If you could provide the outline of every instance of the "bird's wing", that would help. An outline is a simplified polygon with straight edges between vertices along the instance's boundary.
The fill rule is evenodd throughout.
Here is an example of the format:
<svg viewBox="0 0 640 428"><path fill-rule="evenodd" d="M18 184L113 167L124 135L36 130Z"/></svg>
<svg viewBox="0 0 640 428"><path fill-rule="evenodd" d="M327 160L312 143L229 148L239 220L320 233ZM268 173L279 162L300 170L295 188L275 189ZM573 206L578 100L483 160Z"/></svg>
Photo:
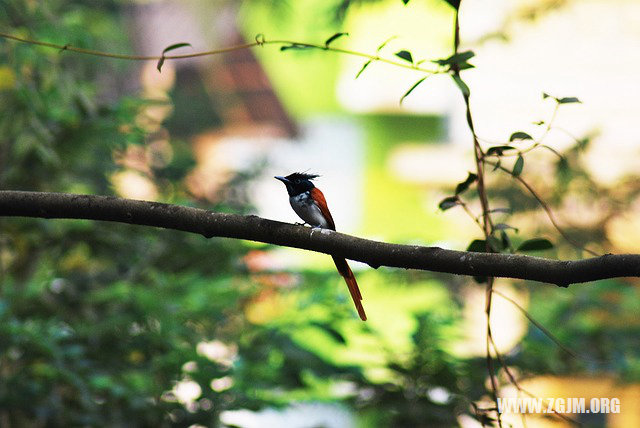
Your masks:
<svg viewBox="0 0 640 428"><path fill-rule="evenodd" d="M323 194L319 189L314 187L310 192L313 199L320 209L322 214L327 221L329 229L335 230L335 224L331 214L328 208L326 200Z"/></svg>

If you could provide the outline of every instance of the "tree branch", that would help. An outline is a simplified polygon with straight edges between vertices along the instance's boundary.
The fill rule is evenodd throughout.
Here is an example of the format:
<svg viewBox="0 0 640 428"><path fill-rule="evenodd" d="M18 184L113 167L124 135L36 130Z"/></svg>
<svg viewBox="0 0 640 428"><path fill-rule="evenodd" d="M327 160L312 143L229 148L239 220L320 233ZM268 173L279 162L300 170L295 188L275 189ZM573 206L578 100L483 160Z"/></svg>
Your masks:
<svg viewBox="0 0 640 428"><path fill-rule="evenodd" d="M368 264L375 268L382 266L425 270L464 275L517 278L550 283L560 286L616 277L640 277L640 255L629 254L604 256L574 261L561 261L523 255L467 252L431 247L392 244L359 238L324 229L315 229L266 219L251 215L247 216L212 212L207 210L154 202L138 201L114 197L55 193L15 191L0 191L0 217L22 217L84 219L116 222L157 227L200 234L208 238L219 237L242 239L336 255Z"/></svg>

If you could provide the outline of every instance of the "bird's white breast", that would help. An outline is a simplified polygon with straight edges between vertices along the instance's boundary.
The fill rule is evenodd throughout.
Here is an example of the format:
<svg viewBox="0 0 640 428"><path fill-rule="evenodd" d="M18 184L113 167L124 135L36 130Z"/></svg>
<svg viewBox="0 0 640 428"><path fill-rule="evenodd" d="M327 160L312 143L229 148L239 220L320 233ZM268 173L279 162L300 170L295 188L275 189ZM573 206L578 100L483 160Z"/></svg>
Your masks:
<svg viewBox="0 0 640 428"><path fill-rule="evenodd" d="M290 203L293 209L300 218L310 225L325 228L329 226L320 209L311 197L310 192L304 192L300 194L289 198Z"/></svg>

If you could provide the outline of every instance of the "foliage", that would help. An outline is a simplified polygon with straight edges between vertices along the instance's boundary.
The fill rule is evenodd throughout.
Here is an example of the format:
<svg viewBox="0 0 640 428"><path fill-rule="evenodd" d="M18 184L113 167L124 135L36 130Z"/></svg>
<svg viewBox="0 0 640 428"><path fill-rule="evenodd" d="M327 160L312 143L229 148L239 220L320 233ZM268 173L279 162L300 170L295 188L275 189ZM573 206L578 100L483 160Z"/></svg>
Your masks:
<svg viewBox="0 0 640 428"><path fill-rule="evenodd" d="M234 284L233 263L243 250L238 244L225 242L214 245L175 233L136 229L131 227L79 222L48 222L2 219L3 274L0 301L0 341L2 422L17 426L34 425L58 425L125 426L133 420L139 424L157 426L186 420L215 420L216 413L187 415L182 404L161 399L185 375L182 366L189 361L199 362L200 371L191 375L202 381L203 396L220 409L229 401L225 394L215 394L206 384L229 370L197 354L195 345L229 321L228 312L246 292ZM89 83L112 72L127 73L120 64L93 61L53 50L35 50L3 41L0 46L2 68L13 77L13 85L2 89L1 110L2 188L111 194L110 175L119 169L113 152L145 143L144 131L135 123L136 114L153 101L100 93L97 85ZM124 44L114 12L118 3L106 3L100 11L80 3L50 1L37 6L15 1L2 3L2 25L36 38L64 38L64 43L113 49ZM178 163L185 157L176 152L175 162L151 171L159 178L164 177L179 185L190 163Z"/></svg>
<svg viewBox="0 0 640 428"><path fill-rule="evenodd" d="M637 320L639 293L637 288L614 280L600 282L588 288L570 292L551 290L543 290L534 294L530 311L533 316L544 325L552 327L554 333L562 343L575 353L576 357L569 356L536 329L530 330L518 355L518 360L524 369L533 373L550 372L584 375L595 375L603 373L614 373L626 382L640 382L640 355L637 350L640 327Z"/></svg>

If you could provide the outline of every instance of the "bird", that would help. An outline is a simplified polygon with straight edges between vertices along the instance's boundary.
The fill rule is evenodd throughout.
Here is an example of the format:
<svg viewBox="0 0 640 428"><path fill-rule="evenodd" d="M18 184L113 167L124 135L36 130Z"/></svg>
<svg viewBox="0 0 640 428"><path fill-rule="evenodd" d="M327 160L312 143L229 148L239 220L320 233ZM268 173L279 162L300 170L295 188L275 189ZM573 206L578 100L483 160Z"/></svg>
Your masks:
<svg viewBox="0 0 640 428"><path fill-rule="evenodd" d="M306 223L314 227L318 227L335 231L335 224L323 193L314 185L313 180L320 175L295 172L287 176L275 176L274 178L284 183L288 192L290 205L299 217ZM333 260L338 271L345 281L358 313L361 320L366 322L367 318L362 303L362 296L355 277L346 260L340 257L332 256Z"/></svg>

